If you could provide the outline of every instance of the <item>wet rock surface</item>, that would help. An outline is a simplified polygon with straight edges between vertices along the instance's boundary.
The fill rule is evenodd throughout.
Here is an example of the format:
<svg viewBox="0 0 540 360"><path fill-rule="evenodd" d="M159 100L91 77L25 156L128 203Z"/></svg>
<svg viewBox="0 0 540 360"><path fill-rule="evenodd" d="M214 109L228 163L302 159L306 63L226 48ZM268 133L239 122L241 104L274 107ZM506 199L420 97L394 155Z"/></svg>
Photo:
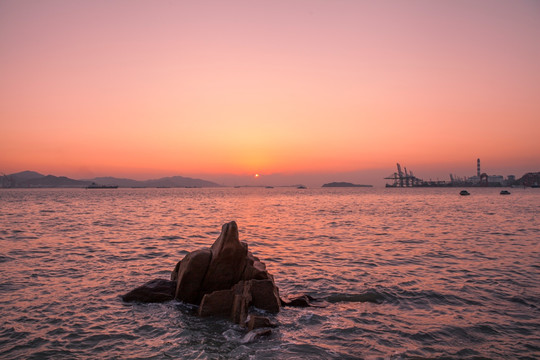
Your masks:
<svg viewBox="0 0 540 360"><path fill-rule="evenodd" d="M157 302L163 302L173 300L176 282L162 279L154 279L144 284L121 296L122 300L128 302L133 302L133 301L146 303Z"/></svg>
<svg viewBox="0 0 540 360"><path fill-rule="evenodd" d="M317 299L309 295L302 295L296 296L291 298L287 300L284 300L280 298L281 306L296 307L326 307L328 302Z"/></svg>
<svg viewBox="0 0 540 360"><path fill-rule="evenodd" d="M237 224L233 221L223 225L221 233L218 238L210 248L197 250L187 254L182 260L178 262L171 274L171 280L153 280L137 288L122 296L123 301L152 302L159 302L175 299L198 306L198 316L221 316L228 317L234 322L251 330L274 325L266 317L250 315L249 310L251 306L272 313L278 313L283 302L279 296L279 292L272 275L268 273L264 264L248 250L248 244L240 241Z"/></svg>

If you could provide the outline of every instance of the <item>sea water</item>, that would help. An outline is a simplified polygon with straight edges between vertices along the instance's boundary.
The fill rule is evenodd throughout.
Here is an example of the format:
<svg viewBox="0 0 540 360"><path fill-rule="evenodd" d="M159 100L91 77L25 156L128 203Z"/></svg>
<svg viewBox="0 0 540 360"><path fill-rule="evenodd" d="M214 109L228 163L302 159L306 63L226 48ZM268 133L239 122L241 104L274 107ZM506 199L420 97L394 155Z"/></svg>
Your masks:
<svg viewBox="0 0 540 360"><path fill-rule="evenodd" d="M0 358L51 359L99 358L104 359L323 359L477 358L540 358L540 191L536 189L511 189L512 195L501 196L496 188L470 189L470 197L459 196L459 189L382 189L372 188L312 189L280 188L221 188L213 189L13 189L0 190ZM270 319L279 325L268 337L258 339L225 319L196 317L191 306L175 301L158 304L123 303L118 296L154 278L168 278L177 261L193 250L210 246L218 236L223 222L237 221L241 240L247 242L251 251L263 261L274 276L282 297L304 294L323 300L324 308L284 308Z"/></svg>

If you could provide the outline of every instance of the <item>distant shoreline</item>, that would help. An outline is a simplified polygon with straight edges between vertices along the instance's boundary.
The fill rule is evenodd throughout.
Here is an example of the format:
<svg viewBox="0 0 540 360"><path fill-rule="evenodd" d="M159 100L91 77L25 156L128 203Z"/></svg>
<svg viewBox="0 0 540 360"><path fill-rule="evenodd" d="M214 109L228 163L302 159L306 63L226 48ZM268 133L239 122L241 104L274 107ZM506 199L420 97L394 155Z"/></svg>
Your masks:
<svg viewBox="0 0 540 360"><path fill-rule="evenodd" d="M98 177L91 179L76 180L64 176L44 175L34 171L24 171L22 172L0 176L0 188L90 188L92 189L113 188L205 188L222 187L222 185L206 180L179 176L173 176L147 180L142 181L130 179L110 177Z"/></svg>
<svg viewBox="0 0 540 360"><path fill-rule="evenodd" d="M373 187L373 185L366 185L356 184L345 182L330 182L332 183L327 183L321 186L324 187Z"/></svg>

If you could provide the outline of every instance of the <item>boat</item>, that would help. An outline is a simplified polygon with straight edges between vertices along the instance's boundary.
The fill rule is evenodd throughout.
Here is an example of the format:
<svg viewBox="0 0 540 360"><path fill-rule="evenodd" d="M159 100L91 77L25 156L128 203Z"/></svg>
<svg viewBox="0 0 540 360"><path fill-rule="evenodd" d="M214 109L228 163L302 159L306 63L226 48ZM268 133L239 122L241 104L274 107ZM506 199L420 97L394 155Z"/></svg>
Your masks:
<svg viewBox="0 0 540 360"><path fill-rule="evenodd" d="M303 185L299 185L298 187L297 185L297 189L307 189L307 187Z"/></svg>
<svg viewBox="0 0 540 360"><path fill-rule="evenodd" d="M511 193L509 191L505 190L501 190L500 193L500 195L510 195Z"/></svg>
<svg viewBox="0 0 540 360"><path fill-rule="evenodd" d="M92 183L85 188L87 189L114 189L118 188L118 185L99 185L94 182Z"/></svg>
<svg viewBox="0 0 540 360"><path fill-rule="evenodd" d="M459 194L463 196L466 196L471 194L466 190L461 190Z"/></svg>

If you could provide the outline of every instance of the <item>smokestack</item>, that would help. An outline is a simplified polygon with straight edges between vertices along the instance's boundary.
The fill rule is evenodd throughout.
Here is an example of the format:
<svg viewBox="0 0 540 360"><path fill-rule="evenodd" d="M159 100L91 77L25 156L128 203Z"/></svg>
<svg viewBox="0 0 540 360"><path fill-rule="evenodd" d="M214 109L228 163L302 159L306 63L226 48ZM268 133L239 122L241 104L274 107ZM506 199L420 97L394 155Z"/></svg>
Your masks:
<svg viewBox="0 0 540 360"><path fill-rule="evenodd" d="M480 179L481 172L480 167L480 160L478 157L477 162L477 175Z"/></svg>

